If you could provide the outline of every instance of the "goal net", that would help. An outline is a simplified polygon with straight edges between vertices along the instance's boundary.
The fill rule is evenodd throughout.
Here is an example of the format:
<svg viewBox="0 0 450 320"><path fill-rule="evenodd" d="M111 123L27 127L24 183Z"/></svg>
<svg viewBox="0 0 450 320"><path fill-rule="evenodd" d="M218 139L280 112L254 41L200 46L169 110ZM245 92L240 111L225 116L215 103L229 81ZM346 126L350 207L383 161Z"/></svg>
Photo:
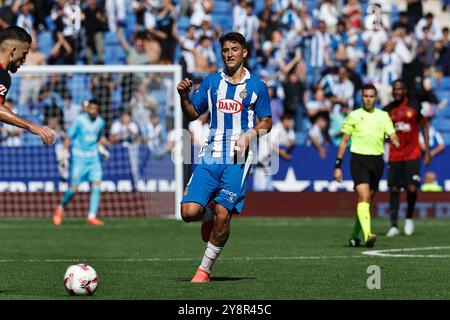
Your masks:
<svg viewBox="0 0 450 320"><path fill-rule="evenodd" d="M1 124L0 151L0 216L28 216L51 217L69 185L69 170L59 159L65 133L69 130L74 120L83 110L83 101L95 98L99 103L101 116L106 122L104 134L112 143L107 147L111 154L108 161L102 160L103 173L101 201L99 212L99 217L130 216L154 216L167 215L179 218L179 204L183 189L183 165L173 160L172 130L182 128L182 119L176 85L181 79L181 68L177 65L117 66L57 66L23 67L13 77L6 104L16 113L36 123L49 126L57 133L58 139L54 146L42 146L39 137L5 124ZM86 182L79 185L79 192L65 210L65 214L70 217L86 217L89 205L90 185Z"/></svg>

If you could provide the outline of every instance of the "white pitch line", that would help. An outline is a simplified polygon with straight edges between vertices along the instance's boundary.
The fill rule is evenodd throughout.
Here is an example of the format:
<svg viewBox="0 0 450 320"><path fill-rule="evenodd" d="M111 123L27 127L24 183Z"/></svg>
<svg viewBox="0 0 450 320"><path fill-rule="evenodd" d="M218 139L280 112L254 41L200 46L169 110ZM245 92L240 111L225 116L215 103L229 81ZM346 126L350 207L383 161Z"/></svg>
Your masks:
<svg viewBox="0 0 450 320"><path fill-rule="evenodd" d="M39 263L71 262L90 261L95 262L173 262L194 261L198 261L198 258L140 258L132 259L134 258L114 259L97 259L92 259L6 259L0 260L0 263L14 263L18 262ZM282 257L284 256L264 257L244 257L224 258L220 258L221 261L248 261L263 260L261 261L270 260L309 260L332 259L368 258L364 256L358 256L291 256Z"/></svg>
<svg viewBox="0 0 450 320"><path fill-rule="evenodd" d="M366 251L362 252L363 255L381 257L409 258L450 258L450 255L446 254L440 255L433 254L429 255L419 254L410 254L394 253L397 252L424 251L427 250L437 250L450 249L450 246L436 246L432 247L408 248L391 249L381 250L374 250Z"/></svg>

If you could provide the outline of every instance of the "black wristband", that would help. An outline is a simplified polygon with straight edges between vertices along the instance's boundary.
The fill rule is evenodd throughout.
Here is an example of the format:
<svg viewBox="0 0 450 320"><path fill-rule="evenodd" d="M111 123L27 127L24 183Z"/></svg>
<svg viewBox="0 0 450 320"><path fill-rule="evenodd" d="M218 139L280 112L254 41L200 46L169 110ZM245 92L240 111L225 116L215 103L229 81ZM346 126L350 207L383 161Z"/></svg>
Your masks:
<svg viewBox="0 0 450 320"><path fill-rule="evenodd" d="M335 167L335 169L338 168L340 169L342 165L342 159L338 158L336 158L334 169Z"/></svg>

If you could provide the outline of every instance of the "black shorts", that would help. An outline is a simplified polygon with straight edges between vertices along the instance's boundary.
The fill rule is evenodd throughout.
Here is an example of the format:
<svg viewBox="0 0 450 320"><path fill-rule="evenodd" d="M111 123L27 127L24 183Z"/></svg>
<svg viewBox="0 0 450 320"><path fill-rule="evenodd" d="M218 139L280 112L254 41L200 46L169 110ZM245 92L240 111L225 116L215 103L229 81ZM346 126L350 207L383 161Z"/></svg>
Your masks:
<svg viewBox="0 0 450 320"><path fill-rule="evenodd" d="M350 169L351 173L354 183L355 187L360 184L366 183L369 184L371 190L378 190L379 182L383 174L384 166L384 162L382 154L378 156L370 155L364 155L353 153L351 153Z"/></svg>
<svg viewBox="0 0 450 320"><path fill-rule="evenodd" d="M388 179L388 187L395 187L399 188L404 187L408 185L412 185L419 186L421 179L420 175L421 163L421 158L417 158L412 160L402 161L389 162Z"/></svg>

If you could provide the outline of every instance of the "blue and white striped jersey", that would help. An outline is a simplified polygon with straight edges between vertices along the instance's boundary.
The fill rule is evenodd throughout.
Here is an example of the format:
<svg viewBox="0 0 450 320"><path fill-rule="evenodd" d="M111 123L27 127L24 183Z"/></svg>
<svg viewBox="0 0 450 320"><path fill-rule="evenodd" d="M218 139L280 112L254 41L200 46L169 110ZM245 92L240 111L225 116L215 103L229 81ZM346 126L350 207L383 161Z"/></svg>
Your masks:
<svg viewBox="0 0 450 320"><path fill-rule="evenodd" d="M234 145L239 136L256 125L256 119L255 114L258 118L265 117L271 117L270 101L267 88L264 82L257 77L253 75L245 68L245 75L240 83L234 84L228 81L228 76L222 72L210 75L204 79L199 88L194 94L191 100L194 107L198 114L202 114L208 111L208 118L210 129L210 133L200 154L200 156L206 155L225 158L233 156Z"/></svg>
<svg viewBox="0 0 450 320"><path fill-rule="evenodd" d="M98 141L101 135L104 128L105 124L104 120L98 116L93 122L86 113L82 113L75 120L73 125L68 132L68 136L71 140L72 150L72 155L83 158L89 158L93 159L98 158L99 154L97 149L98 145Z"/></svg>

